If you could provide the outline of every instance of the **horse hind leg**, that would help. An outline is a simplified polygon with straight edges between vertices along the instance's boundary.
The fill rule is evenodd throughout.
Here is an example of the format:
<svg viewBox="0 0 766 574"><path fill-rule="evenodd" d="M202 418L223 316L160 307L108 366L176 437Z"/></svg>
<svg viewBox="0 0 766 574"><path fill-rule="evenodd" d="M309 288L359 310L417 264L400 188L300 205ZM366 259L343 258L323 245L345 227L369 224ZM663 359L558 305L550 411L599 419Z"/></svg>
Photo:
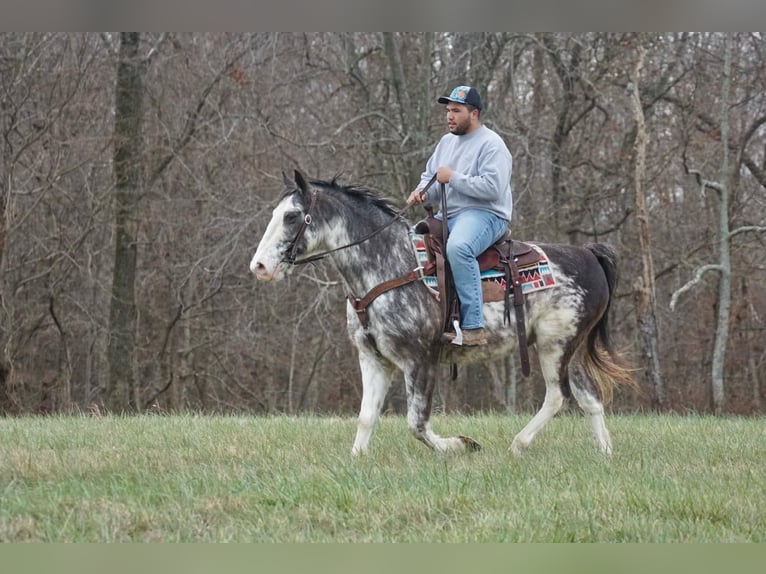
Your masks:
<svg viewBox="0 0 766 574"><path fill-rule="evenodd" d="M382 407L393 377L393 370L385 366L374 356L360 348L359 355L359 361L361 370L363 391L355 438L352 449L352 453L355 457L368 451L369 442L376 424L379 418Z"/></svg>
<svg viewBox="0 0 766 574"><path fill-rule="evenodd" d="M535 437L548 422L552 418L556 415L563 405L564 397L561 389L562 373L566 373L563 348L558 347L543 351L542 346L538 344L538 351L541 369L546 385L546 394L541 408L532 419L514 438L511 445L511 451L516 455L520 455L525 449L529 447Z"/></svg>
<svg viewBox="0 0 766 574"><path fill-rule="evenodd" d="M604 454L611 454L612 450L611 438L605 424L603 403L598 395L584 369L578 362L573 362L569 368L570 386L574 398L590 420L591 428L598 447Z"/></svg>
<svg viewBox="0 0 766 574"><path fill-rule="evenodd" d="M478 442L466 436L461 435L448 437L443 437L434 432L431 427L430 418L432 403L432 398L437 370L436 365L417 363L410 366L405 372L405 378L407 397L407 414L408 428L415 438L438 452L446 452L477 451L481 448Z"/></svg>

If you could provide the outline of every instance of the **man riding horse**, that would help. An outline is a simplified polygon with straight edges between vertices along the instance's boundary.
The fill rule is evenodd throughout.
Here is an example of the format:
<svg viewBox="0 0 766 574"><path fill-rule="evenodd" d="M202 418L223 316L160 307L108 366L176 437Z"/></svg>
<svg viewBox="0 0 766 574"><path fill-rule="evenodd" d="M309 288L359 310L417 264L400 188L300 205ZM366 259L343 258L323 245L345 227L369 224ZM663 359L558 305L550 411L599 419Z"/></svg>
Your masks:
<svg viewBox="0 0 766 574"><path fill-rule="evenodd" d="M487 341L483 327L481 277L476 257L507 233L512 211L511 175L512 171L512 156L501 137L481 123L482 102L478 91L473 87L461 85L453 89L449 96L439 97L438 102L446 105L448 133L441 138L427 163L418 186L407 199L407 205L439 202L440 190L435 186L423 192L433 175L443 185L448 198L446 215L449 231L446 254L452 273L460 305L460 323L463 345L472 346L485 345ZM455 334L450 332L443 335L443 340L456 344ZM440 219L446 216L440 212L435 216Z"/></svg>

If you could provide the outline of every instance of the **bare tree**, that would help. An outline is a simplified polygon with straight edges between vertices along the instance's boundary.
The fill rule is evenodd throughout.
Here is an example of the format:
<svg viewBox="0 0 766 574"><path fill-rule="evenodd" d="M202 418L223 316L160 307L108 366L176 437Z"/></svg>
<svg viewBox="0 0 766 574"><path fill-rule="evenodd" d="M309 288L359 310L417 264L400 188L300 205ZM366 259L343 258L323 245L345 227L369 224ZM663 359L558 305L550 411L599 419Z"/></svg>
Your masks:
<svg viewBox="0 0 766 574"><path fill-rule="evenodd" d="M718 299L716 323L716 333L713 351L711 379L712 397L712 405L715 413L720 415L725 405L724 362L727 341L729 334L729 319L731 303L731 261L730 242L731 234L729 222L729 204L731 176L729 166L729 117L731 78L731 39L728 35L724 40L724 58L722 72L720 108L720 133L722 145L721 162L718 181L705 179L700 171L687 167L687 172L695 177L702 193L707 189L715 190L718 201L718 262L698 268L694 278L674 292L670 305L672 310L675 306L679 296L699 282L705 273L710 271L718 273Z"/></svg>
<svg viewBox="0 0 766 574"><path fill-rule="evenodd" d="M646 375L652 389L652 403L655 408L661 408L665 402L665 389L661 370L658 344L659 336L656 315L655 277L649 221L649 215L646 204L644 185L646 174L646 149L648 137L639 86L641 82L646 53L646 49L643 43L642 34L637 34L636 40L637 58L630 77L632 88L630 96L636 127L634 181L635 203L635 213L638 224L638 231L642 273L634 285L634 293L641 350L640 355L646 360L645 369Z"/></svg>
<svg viewBox="0 0 766 574"><path fill-rule="evenodd" d="M112 410L135 410L138 404L137 400L134 365L137 314L135 299L135 286L137 259L138 231L140 221L139 204L144 182L142 157L143 141L143 103L146 66L139 52L141 35L137 32L125 32L120 35L119 57L116 82L114 144L115 206L114 265L109 323L110 335L107 353L109 370L105 399L106 406Z"/></svg>

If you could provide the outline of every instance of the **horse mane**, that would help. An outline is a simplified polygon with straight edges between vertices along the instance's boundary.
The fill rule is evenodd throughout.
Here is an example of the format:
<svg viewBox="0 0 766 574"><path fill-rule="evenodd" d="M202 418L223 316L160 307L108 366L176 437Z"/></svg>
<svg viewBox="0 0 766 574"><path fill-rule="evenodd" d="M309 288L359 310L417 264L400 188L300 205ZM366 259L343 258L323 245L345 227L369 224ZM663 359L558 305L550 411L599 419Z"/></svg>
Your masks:
<svg viewBox="0 0 766 574"><path fill-rule="evenodd" d="M397 215L398 211L392 199L383 195L377 190L365 186L353 184L348 185L344 185L339 182L340 175L335 175L332 180L310 180L309 184L323 189L341 193L353 199L376 207L388 215L393 216Z"/></svg>

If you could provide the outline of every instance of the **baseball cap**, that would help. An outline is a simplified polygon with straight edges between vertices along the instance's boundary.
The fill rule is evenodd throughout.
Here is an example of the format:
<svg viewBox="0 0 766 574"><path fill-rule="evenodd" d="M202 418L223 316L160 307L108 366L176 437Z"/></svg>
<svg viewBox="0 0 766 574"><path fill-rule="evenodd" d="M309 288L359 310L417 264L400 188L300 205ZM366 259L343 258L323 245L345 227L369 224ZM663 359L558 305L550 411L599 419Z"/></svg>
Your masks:
<svg viewBox="0 0 766 574"><path fill-rule="evenodd" d="M443 96L438 99L438 103L445 104L452 102L469 105L473 106L480 110L482 109L481 99L477 90L471 86L460 85L453 89L449 96Z"/></svg>

